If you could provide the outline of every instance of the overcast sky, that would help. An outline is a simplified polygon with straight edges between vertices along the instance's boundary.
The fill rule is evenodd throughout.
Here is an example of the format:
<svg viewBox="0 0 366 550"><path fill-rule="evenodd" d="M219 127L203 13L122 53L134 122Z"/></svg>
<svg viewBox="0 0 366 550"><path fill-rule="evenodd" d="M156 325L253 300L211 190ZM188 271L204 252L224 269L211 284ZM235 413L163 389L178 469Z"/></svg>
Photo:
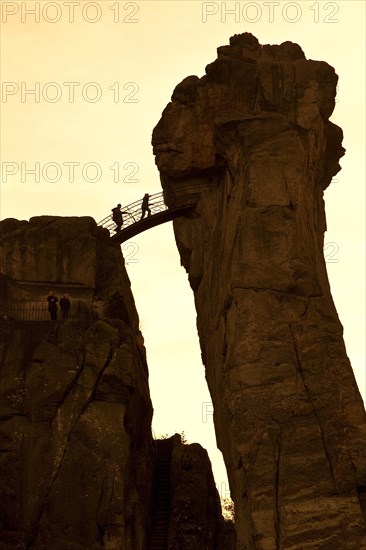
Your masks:
<svg viewBox="0 0 366 550"><path fill-rule="evenodd" d="M229 43L230 35L250 31L263 43L278 44L289 40L300 44L307 58L326 61L334 67L340 79L336 107L331 120L343 128L346 154L341 160L342 170L325 193L328 229L325 238L325 253L333 297L345 332L345 342L361 393L365 400L364 315L365 113L365 1L312 2L204 2L196 1L80 1L1 2L2 14L1 62L2 70L1 173L0 218L28 219L34 215L91 216L99 222L118 201L125 205L148 193L159 192L160 183L151 148L151 134L176 85L188 75L203 76L206 65L216 59L216 47ZM193 297L175 245L172 227L169 223L137 236L123 246L147 349L154 414L153 426L156 436L184 431L190 442L197 441L209 450L218 487L223 497L228 490L226 476L220 454L216 449L210 398L206 387L197 336Z"/></svg>

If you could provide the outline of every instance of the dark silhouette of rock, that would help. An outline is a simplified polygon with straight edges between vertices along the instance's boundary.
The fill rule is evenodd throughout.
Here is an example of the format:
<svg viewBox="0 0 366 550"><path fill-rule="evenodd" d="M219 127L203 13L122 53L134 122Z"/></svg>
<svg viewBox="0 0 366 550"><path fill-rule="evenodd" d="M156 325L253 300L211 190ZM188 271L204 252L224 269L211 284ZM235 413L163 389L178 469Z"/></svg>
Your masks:
<svg viewBox="0 0 366 550"><path fill-rule="evenodd" d="M233 535L230 525L224 524L207 454L199 445L189 447L195 449L188 474L183 472L180 437L172 438L173 459L156 465L155 446L151 434L152 405L150 401L146 355L138 317L119 245L112 243L108 231L97 227L92 218L66 218L43 216L28 221L6 220L0 223L0 313L9 311L14 314L0 319L0 472L0 548L44 550L96 550L104 548L130 550L161 548L161 528L165 526L165 542L178 540L193 549L222 550ZM58 296L70 291L72 316L66 321L34 320L33 309L40 301L48 314L46 296L51 287ZM176 516L176 509L183 500L192 505L190 518ZM158 485L163 494L156 499L153 488ZM149 537L156 525L154 545ZM184 446L184 457L193 453ZM169 480L169 492L164 485L167 475ZM15 301L19 304L18 309L11 308ZM76 301L82 306L74 311Z"/></svg>
<svg viewBox="0 0 366 550"><path fill-rule="evenodd" d="M184 444L179 433L169 438L156 441L156 452L157 456L154 492L154 517L148 545L148 550L158 550L165 548L172 550L182 549L201 550L228 550L235 547L235 535L233 522L224 520L221 514L221 508L220 499L215 484L211 468L211 464L206 451L198 443Z"/></svg>
<svg viewBox="0 0 366 550"><path fill-rule="evenodd" d="M323 252L326 225L323 192L339 169L339 159L343 154L341 129L329 121L335 102L337 75L326 62L307 60L299 46L288 41L278 46L260 45L255 37L247 33L230 38L230 45L218 48L218 59L207 66L205 77L188 76L177 86L153 133L153 146L167 205L174 206L182 197L202 193L194 214L174 221L176 242L194 292L202 357L214 406L214 419L218 445L224 456L235 506L236 549L336 549L358 550L366 547L365 506L366 476L366 422L364 408L343 343L343 331L331 296Z"/></svg>
<svg viewBox="0 0 366 550"><path fill-rule="evenodd" d="M24 548L64 550L111 548L142 549L146 543L146 534L150 522L153 467L153 443L151 435L152 406L150 401L145 351L138 318L119 246L112 243L105 231L99 229L91 218L40 217L31 219L29 223L6 220L0 223L1 246L2 298L9 306L13 300L31 301L47 295L50 285L60 297L65 290L84 304L79 317L60 322L7 320L1 322L0 360L1 364L0 407L1 463L0 532L1 548Z"/></svg>

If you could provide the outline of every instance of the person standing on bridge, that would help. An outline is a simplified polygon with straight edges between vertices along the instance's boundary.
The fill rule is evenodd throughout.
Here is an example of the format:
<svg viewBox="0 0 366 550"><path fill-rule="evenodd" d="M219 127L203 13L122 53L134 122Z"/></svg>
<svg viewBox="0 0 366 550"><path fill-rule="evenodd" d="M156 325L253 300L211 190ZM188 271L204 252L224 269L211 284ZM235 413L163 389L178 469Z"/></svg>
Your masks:
<svg viewBox="0 0 366 550"><path fill-rule="evenodd" d="M116 225L115 231L118 232L120 231L123 224L123 219L122 214L127 214L127 212L125 211L121 211L121 204L116 205L118 206L112 209L112 218Z"/></svg>
<svg viewBox="0 0 366 550"><path fill-rule="evenodd" d="M140 219L141 221L144 217L146 212L148 212L148 218L151 214L151 210L149 207L149 194L147 193L143 196L141 208L142 210L142 214Z"/></svg>

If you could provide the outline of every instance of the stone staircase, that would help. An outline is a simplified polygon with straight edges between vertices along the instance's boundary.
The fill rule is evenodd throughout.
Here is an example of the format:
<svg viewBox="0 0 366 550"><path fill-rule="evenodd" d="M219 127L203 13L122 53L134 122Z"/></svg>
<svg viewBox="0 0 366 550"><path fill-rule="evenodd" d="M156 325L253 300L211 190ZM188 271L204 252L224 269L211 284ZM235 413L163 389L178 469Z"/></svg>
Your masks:
<svg viewBox="0 0 366 550"><path fill-rule="evenodd" d="M153 515L153 521L148 544L148 550L166 550L167 546L170 515L170 467L172 448L172 442L170 439L156 440L157 459L156 464L154 486Z"/></svg>

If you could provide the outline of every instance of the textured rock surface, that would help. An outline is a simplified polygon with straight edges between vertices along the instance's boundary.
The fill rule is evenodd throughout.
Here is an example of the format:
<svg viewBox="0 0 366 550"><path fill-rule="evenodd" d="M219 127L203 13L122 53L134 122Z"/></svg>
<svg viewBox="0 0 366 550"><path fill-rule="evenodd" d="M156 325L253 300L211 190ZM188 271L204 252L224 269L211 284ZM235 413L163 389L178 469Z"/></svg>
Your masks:
<svg viewBox="0 0 366 550"><path fill-rule="evenodd" d="M326 62L307 60L298 45L287 42L278 46L262 46L248 33L231 37L230 45L218 48L218 59L206 67L204 77L189 76L178 85L153 134L153 145L167 204L173 206L180 197L201 192L194 216L174 221L177 245L195 295L198 330L207 379L215 409L214 418L218 445L225 456L236 516L237 549L366 549L365 505L366 477L366 422L364 408L344 346L342 329L331 297L323 252L323 238L326 227L323 192L339 169L338 159L343 155L341 130L328 120L334 107L337 75Z"/></svg>
<svg viewBox="0 0 366 550"><path fill-rule="evenodd" d="M212 473L211 464L206 451L198 443L188 444L182 444L180 436L176 434L172 439L171 480L171 513L168 546L169 550L187 549L196 550L228 550L235 547L235 535L232 522L225 522L221 516L221 504Z"/></svg>
<svg viewBox="0 0 366 550"><path fill-rule="evenodd" d="M133 299L119 246L111 244L108 235L89 218L61 218L39 217L26 222L6 220L0 224L1 246L1 304L11 305L12 301L44 299L50 287L58 294L69 291L73 299L82 300L83 308L79 315L67 321L1 321L0 368L0 434L1 442L0 549L27 548L50 550L118 549L135 550L145 548L147 529L149 525L153 466L153 448L151 436L152 405L150 401L145 351Z"/></svg>
<svg viewBox="0 0 366 550"><path fill-rule="evenodd" d="M81 308L88 316L92 308L94 319L108 317L119 318L131 325L134 331L138 332L138 320L128 278L125 271L118 268L124 261L117 245L111 247L108 232L97 227L94 220L90 218L41 216L32 218L28 222L9 219L0 222L0 250L1 266L0 292L1 306L19 301L25 301L46 300L47 292L52 289L59 299L65 292L69 293L72 301L81 302Z"/></svg>
<svg viewBox="0 0 366 550"><path fill-rule="evenodd" d="M98 228L92 218L65 218L42 216L29 221L5 220L0 223L0 299L1 311L13 313L7 320L0 319L0 472L0 549L79 550L141 550L146 549L153 519L154 447L151 437L152 409L149 394L146 356L138 318L119 246L112 244L106 231ZM178 436L172 439L173 447L170 476L172 489L170 547L215 550L232 547L233 534L232 525L224 523L207 453L199 445L183 446ZM46 295L51 286L57 296L69 291L72 300L71 317L66 321L19 320L33 318L33 307L44 307L47 320ZM75 310L75 304L80 301L82 307ZM18 309L11 308L15 302L20 303Z"/></svg>

